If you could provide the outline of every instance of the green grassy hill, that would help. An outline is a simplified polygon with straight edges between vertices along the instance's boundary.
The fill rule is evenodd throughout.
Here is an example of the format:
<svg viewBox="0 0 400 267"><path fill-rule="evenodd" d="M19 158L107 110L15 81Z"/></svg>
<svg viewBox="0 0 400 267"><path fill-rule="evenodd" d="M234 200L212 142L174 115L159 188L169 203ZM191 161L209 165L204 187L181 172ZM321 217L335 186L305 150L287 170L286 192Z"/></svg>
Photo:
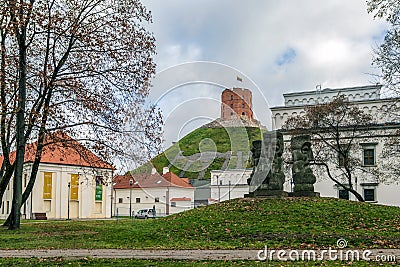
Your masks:
<svg viewBox="0 0 400 267"><path fill-rule="evenodd" d="M272 249L284 248L303 249L336 247L336 241L341 238L346 240L349 248L400 248L400 208L328 198L285 198L281 199L237 199L194 209L156 220L133 220L128 219L97 221L23 221L20 231L10 231L4 228L0 228L0 249L47 249L88 248L153 249L161 248L168 249L233 249L237 248L250 249L263 249L265 245Z"/></svg>
<svg viewBox="0 0 400 267"><path fill-rule="evenodd" d="M240 127L224 128L199 128L191 132L165 151L151 160L152 165L156 168L159 173L162 173L163 167L169 166L171 171L177 175L194 179L199 178L210 178L210 170L220 170L224 167L228 169L233 169L238 167L249 167L249 154L251 147L252 141L261 139L261 132L260 128L246 128ZM222 153L225 155L217 154L213 160L204 162L198 159L192 159L189 157L201 152L213 152L211 151ZM137 172L144 171L144 167L133 172ZM181 152L181 156L178 156L179 152ZM230 155L226 154L231 151ZM183 173L182 169L186 170Z"/></svg>

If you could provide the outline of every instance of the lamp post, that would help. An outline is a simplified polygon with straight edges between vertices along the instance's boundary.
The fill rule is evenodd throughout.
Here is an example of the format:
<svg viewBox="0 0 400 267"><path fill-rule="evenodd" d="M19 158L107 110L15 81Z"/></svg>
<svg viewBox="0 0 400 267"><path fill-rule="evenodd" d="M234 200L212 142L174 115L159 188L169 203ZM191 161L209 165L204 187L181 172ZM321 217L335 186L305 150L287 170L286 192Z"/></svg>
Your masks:
<svg viewBox="0 0 400 267"><path fill-rule="evenodd" d="M230 193L231 187L231 181L229 181L228 186L228 193L229 197L228 200L230 200L230 195L231 191Z"/></svg>
<svg viewBox="0 0 400 267"><path fill-rule="evenodd" d="M220 176L216 175L215 174L216 180L218 191L218 202L220 202L220 190L219 181L219 177Z"/></svg>
<svg viewBox="0 0 400 267"><path fill-rule="evenodd" d="M68 209L67 207L68 211L67 220L70 220L70 187L71 185L69 181L68 184L68 206L67 204Z"/></svg>
<svg viewBox="0 0 400 267"><path fill-rule="evenodd" d="M33 191L32 193L33 189L30 194L30 219L33 219L33 205L32 207L33 203Z"/></svg>
<svg viewBox="0 0 400 267"><path fill-rule="evenodd" d="M132 216L132 191L133 179L130 179L129 183L130 187L130 199L129 214L130 219Z"/></svg>
<svg viewBox="0 0 400 267"><path fill-rule="evenodd" d="M169 192L170 194L169 190L169 186L167 186L166 197L166 215L169 215L170 201L170 199Z"/></svg>

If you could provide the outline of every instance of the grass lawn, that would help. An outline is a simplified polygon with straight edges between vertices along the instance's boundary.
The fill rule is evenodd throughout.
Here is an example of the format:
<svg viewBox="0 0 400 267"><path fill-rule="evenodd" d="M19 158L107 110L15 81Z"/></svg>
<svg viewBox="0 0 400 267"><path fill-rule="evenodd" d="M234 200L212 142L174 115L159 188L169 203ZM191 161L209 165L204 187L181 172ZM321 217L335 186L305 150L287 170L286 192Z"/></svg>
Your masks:
<svg viewBox="0 0 400 267"><path fill-rule="evenodd" d="M165 266L176 267L205 266L217 267L228 266L270 266L274 267L305 266L320 266L335 267L350 266L354 267L375 266L397 266L398 263L365 262L353 262L331 261L309 262L304 261L294 262L279 262L275 261L271 262L247 261L199 261L177 260L148 260L126 259L84 259L74 260L59 258L41 259L31 258L29 259L0 259L0 265L9 266L87 266L147 266Z"/></svg>
<svg viewBox="0 0 400 267"><path fill-rule="evenodd" d="M187 249L233 249L237 248L248 249L262 249L266 245L270 248L306 249L335 247L337 239L342 238L347 240L349 248L400 248L400 208L327 198L287 198L283 199L237 199L188 211L157 220L134 220L124 219L117 222L109 220L101 221L24 221L19 231L10 231L4 228L0 228L0 249L71 248L134 248Z"/></svg>

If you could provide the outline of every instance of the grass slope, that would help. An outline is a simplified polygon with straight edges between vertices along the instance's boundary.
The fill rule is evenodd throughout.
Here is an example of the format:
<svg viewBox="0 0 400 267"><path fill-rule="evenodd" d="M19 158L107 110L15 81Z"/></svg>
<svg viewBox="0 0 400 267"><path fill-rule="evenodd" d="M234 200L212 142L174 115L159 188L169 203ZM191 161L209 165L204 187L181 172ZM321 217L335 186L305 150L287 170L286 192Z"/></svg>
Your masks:
<svg viewBox="0 0 400 267"><path fill-rule="evenodd" d="M400 248L400 209L396 207L384 206L327 198L287 198L283 199L238 199L191 210L160 219L154 220L132 220L127 219L118 221L63 221L23 222L20 231L9 231L4 228L0 229L0 249L66 248L141 248L148 249L153 248L176 249L223 249L248 248L261 249L266 245L270 248L322 248L335 247L337 239L342 238L347 240L349 248Z"/></svg>
<svg viewBox="0 0 400 267"><path fill-rule="evenodd" d="M233 155L237 155L237 151L242 151L243 155L247 155L251 147L252 141L261 139L261 132L259 128L198 128L187 135L180 140L174 145L169 148L164 152L155 157L151 162L158 172L162 174L162 169L170 164L170 160L172 161L179 150L183 151L182 156L190 156L200 152L200 150L205 151L216 151L221 153L225 153L228 151L232 151ZM206 171L204 178L210 178L210 170L220 170L225 160L222 158L215 158ZM179 176L185 164L177 162L169 169ZM199 172L195 171L191 172L189 171L185 173L185 177L196 179L198 176ZM236 168L236 158L232 158L228 165L228 168ZM202 166L195 166L192 167L197 170ZM137 170L132 172L139 172Z"/></svg>

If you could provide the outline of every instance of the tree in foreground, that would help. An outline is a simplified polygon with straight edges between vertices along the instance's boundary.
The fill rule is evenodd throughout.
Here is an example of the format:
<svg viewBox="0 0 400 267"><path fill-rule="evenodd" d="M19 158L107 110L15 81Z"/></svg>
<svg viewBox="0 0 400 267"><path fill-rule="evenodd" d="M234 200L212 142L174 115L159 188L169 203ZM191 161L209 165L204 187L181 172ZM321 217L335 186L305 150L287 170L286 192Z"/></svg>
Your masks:
<svg viewBox="0 0 400 267"><path fill-rule="evenodd" d="M137 0L22 0L18 1L5 1L0 8L0 33L1 55L0 76L2 110L1 115L1 150L3 158L0 174L0 199L13 176L13 198L11 214L5 224L11 229L19 228L21 206L27 199L34 185L42 152L46 144L46 136L61 130L93 151L102 159L106 161L130 159L145 160L143 156L156 151L160 141L159 135L161 118L155 108L144 103L149 91L149 81L155 70L155 65L152 58L155 52L154 37L144 26L151 21L150 12ZM34 163L26 189L22 193L22 175L26 143L36 142ZM11 151L17 150L15 157Z"/></svg>
<svg viewBox="0 0 400 267"><path fill-rule="evenodd" d="M357 107L346 100L344 96L338 96L331 102L306 107L304 115L293 116L287 120L283 128L288 131L290 135L310 134L312 138L312 148L314 156L314 165L319 177L324 173L337 185L354 195L360 201L365 201L362 195L356 191L355 187L359 175L368 176L375 178L379 176L379 169L371 167L367 169L363 168L363 163L360 158L362 148L359 143L364 141L372 133L370 128L373 124L373 119L371 115L364 112Z"/></svg>
<svg viewBox="0 0 400 267"><path fill-rule="evenodd" d="M375 51L375 57L372 63L382 70L382 79L385 85L396 94L400 97L400 71L399 67L400 63L400 2L396 0L368 0L368 13L374 13L374 18L384 18L390 25L385 35L384 41Z"/></svg>
<svg viewBox="0 0 400 267"><path fill-rule="evenodd" d="M394 123L400 123L400 39L400 2L396 0L368 0L368 12L374 14L374 18L385 19L389 24L389 28L385 35L384 41L375 51L375 56L372 64L381 69L382 73L381 79L383 83L393 97L393 101L386 112L388 113ZM383 153L384 157L391 157L400 154L400 129L395 132L385 145ZM400 162L398 161L386 165L385 168L391 171L391 172L396 178L400 178Z"/></svg>
<svg viewBox="0 0 400 267"><path fill-rule="evenodd" d="M385 19L389 24L389 28L386 33L383 43L375 50L375 56L372 64L381 69L382 73L381 79L383 83L389 91L394 97L393 102L386 111L388 116L395 122L400 122L400 62L400 2L395 0L368 0L368 12L374 14L374 18ZM385 145L383 153L386 158L400 153L400 130L397 130L395 133ZM400 165L399 161L394 161L384 167L392 172L397 178L400 178Z"/></svg>

